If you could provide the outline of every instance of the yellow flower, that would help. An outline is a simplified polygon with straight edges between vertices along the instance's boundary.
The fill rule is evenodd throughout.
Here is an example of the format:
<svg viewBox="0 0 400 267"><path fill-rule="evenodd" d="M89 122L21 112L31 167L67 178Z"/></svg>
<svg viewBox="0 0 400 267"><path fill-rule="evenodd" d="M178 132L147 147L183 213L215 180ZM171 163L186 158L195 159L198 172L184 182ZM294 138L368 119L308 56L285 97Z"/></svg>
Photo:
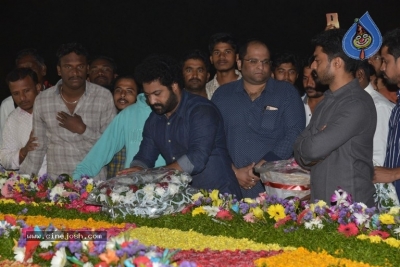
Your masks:
<svg viewBox="0 0 400 267"><path fill-rule="evenodd" d="M368 236L364 234L361 234L357 236L357 239L364 240L368 239Z"/></svg>
<svg viewBox="0 0 400 267"><path fill-rule="evenodd" d="M377 236L369 236L370 242L373 243L379 243L383 240L382 239L380 236L376 235Z"/></svg>
<svg viewBox="0 0 400 267"><path fill-rule="evenodd" d="M263 210L259 207L254 207L256 208L252 208L253 215L257 218L260 219L264 219L264 214Z"/></svg>
<svg viewBox="0 0 400 267"><path fill-rule="evenodd" d="M300 266L315 267L341 266L354 267L370 267L371 265L365 263L359 262L354 261L343 258L337 258L330 255L325 251L319 252L308 251L307 249L301 247L293 251L289 251L271 257L265 258L260 258L254 261L254 265L257 267L265 266L284 267L296 267Z"/></svg>
<svg viewBox="0 0 400 267"><path fill-rule="evenodd" d="M249 198L244 198L243 200L244 202L249 204L257 202L256 201L256 200Z"/></svg>
<svg viewBox="0 0 400 267"><path fill-rule="evenodd" d="M319 206L318 207L322 208L326 206L326 202L322 200L319 200L318 202L314 204L315 203L310 204L310 209L313 213L315 209L315 207Z"/></svg>
<svg viewBox="0 0 400 267"><path fill-rule="evenodd" d="M21 205L25 205L27 203L24 201L22 201L17 204Z"/></svg>
<svg viewBox="0 0 400 267"><path fill-rule="evenodd" d="M393 215L389 214L382 214L379 216L379 220L380 220L382 224L393 224L395 223Z"/></svg>
<svg viewBox="0 0 400 267"><path fill-rule="evenodd" d="M219 190L216 190L216 189L211 192L210 197L212 200L212 206L216 206L217 207L221 206L223 201L219 197Z"/></svg>
<svg viewBox="0 0 400 267"><path fill-rule="evenodd" d="M272 218L276 221L280 220L281 219L285 218L285 211L284 207L280 204L276 204L268 207L267 211L270 216L270 218Z"/></svg>
<svg viewBox="0 0 400 267"><path fill-rule="evenodd" d="M90 183L86 185L86 192L90 193L93 189L93 184Z"/></svg>
<svg viewBox="0 0 400 267"><path fill-rule="evenodd" d="M191 199L194 201L197 201L199 198L205 196L200 192L197 193L193 195L192 195Z"/></svg>
<svg viewBox="0 0 400 267"><path fill-rule="evenodd" d="M382 241L389 245L393 247L398 248L400 247L400 241L392 237L390 237Z"/></svg>
<svg viewBox="0 0 400 267"><path fill-rule="evenodd" d="M397 207L391 207L389 211L389 214L394 215L396 215L400 213L400 207L396 206Z"/></svg>
<svg viewBox="0 0 400 267"><path fill-rule="evenodd" d="M206 212L202 206L195 208L192 212L192 216L195 216L201 214L206 214Z"/></svg>

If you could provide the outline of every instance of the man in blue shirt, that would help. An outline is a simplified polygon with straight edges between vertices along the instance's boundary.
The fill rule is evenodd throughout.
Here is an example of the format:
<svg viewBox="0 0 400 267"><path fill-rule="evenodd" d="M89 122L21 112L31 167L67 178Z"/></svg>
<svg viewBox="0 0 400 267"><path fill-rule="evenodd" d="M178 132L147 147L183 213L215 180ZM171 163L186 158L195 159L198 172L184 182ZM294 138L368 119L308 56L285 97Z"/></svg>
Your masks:
<svg viewBox="0 0 400 267"><path fill-rule="evenodd" d="M140 170L146 168L152 168L159 154L163 156L167 163L165 167L187 172L193 177L192 186L197 188L210 189L219 189L221 193L233 193L238 199L242 197L240 189L231 166L231 161L227 151L222 118L216 106L204 97L192 94L183 89L183 81L182 68L178 62L167 56L153 56L148 58L136 68L135 76L139 84L142 84L147 101L153 111L146 122L143 131L143 138L138 152L131 163L131 168L120 172L122 174Z"/></svg>
<svg viewBox="0 0 400 267"><path fill-rule="evenodd" d="M212 100L218 107L224 120L228 149L233 162L232 166L241 187L243 196L253 198L265 190L258 177L252 173L255 164L260 165L267 161L285 160L291 157L293 153L293 145L297 137L305 127L305 113L302 101L295 87L288 82L271 79L271 63L269 49L262 41L254 40L244 45L239 52L238 68L242 73L242 79L224 85L218 88L214 94Z"/></svg>
<svg viewBox="0 0 400 267"><path fill-rule="evenodd" d="M389 131L387 144L386 156L384 166L386 167L375 167L375 171L374 182L379 183L385 183L394 182L399 199L400 197L400 133L400 103L399 98L396 105L392 110L391 116L389 120ZM389 83L396 84L398 88L400 85L400 29L398 28L389 32L383 37L383 41L381 49L382 64L380 69ZM400 92L398 90L397 95L399 96Z"/></svg>

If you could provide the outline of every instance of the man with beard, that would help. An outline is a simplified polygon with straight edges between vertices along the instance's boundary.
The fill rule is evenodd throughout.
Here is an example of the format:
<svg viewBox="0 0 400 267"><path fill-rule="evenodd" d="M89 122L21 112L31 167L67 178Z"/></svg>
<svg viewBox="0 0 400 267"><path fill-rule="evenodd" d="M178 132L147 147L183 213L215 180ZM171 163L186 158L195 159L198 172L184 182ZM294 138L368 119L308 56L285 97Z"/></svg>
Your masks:
<svg viewBox="0 0 400 267"><path fill-rule="evenodd" d="M222 86L215 93L212 99L222 114L229 153L232 160L232 168L240 185L244 197L256 198L265 188L257 175L253 174L253 167L262 165L265 161L274 161L287 159L293 156L293 145L297 137L305 126L305 117L304 106L295 87L290 83L276 80L271 78L271 64L269 48L260 40L251 40L241 47L239 53L238 68L242 71L243 78Z"/></svg>
<svg viewBox="0 0 400 267"><path fill-rule="evenodd" d="M222 193L232 193L240 200L242 196L239 185L231 168L231 161L227 151L222 118L216 106L211 102L203 97L189 93L183 89L182 69L180 64L170 57L157 55L148 58L136 68L135 77L138 82L143 85L144 93L150 106L153 111L147 120L143 130L143 138L139 151L133 159L130 169L124 170L120 174L128 173L147 168L152 168L159 154L163 156L167 163L166 167L189 173L193 179L191 183L193 187L205 189L217 189Z"/></svg>
<svg viewBox="0 0 400 267"><path fill-rule="evenodd" d="M328 85L330 90L326 91L323 99L316 108L309 124L296 140L294 150L296 161L303 167L311 169L311 201L318 199L330 203L331 197L336 190L340 188L352 195L354 202L362 202L371 208L374 204L374 198L375 188L372 182L373 174L373 138L376 127L376 110L372 99L369 94L362 89L358 81L353 75L358 65L357 61L348 57L342 50L342 41L345 31L335 29L325 31L315 37L312 42L315 46L314 60L310 67L315 70L317 75L316 82Z"/></svg>
<svg viewBox="0 0 400 267"><path fill-rule="evenodd" d="M133 157L137 154L142 138L142 134L144 125L151 112L150 108L146 102L145 96L141 93L137 95L139 89L133 77L127 75L125 76L118 76L114 82L114 102L117 108L120 112L112 121L96 143L83 160L77 166L73 174L73 178L77 180L84 176L95 177L101 170L106 164L108 169L107 178L115 177L117 172L129 167ZM164 159L160 156L155 165L156 167L165 165Z"/></svg>
<svg viewBox="0 0 400 267"><path fill-rule="evenodd" d="M207 57L204 53L199 50L193 50L185 55L183 59L182 68L183 73L185 90L190 92L207 98L206 84L210 76L209 71L209 61Z"/></svg>
<svg viewBox="0 0 400 267"><path fill-rule="evenodd" d="M206 84L206 88L208 99L211 99L214 93L220 86L233 81L239 80L241 77L241 73L235 69L236 63L238 59L238 48L237 43L233 36L227 33L217 33L211 36L209 44L210 60L216 69L216 73L213 79Z"/></svg>
<svg viewBox="0 0 400 267"><path fill-rule="evenodd" d="M56 179L59 175L64 173L71 174L79 162L83 159L114 117L116 112L111 93L98 85L86 81L87 72L88 70L86 49L82 45L75 43L61 45L57 53L58 60L57 67L58 74L62 78L56 85L44 91L36 98L33 110L33 134L37 139L38 147L30 152L20 167L20 173L37 174L46 154L48 173L52 179ZM103 180L107 177L105 167L100 174L94 178Z"/></svg>
<svg viewBox="0 0 400 267"><path fill-rule="evenodd" d="M306 93L304 97L303 96L303 101L305 109L306 121L306 127L310 121L315 108L319 102L321 102L324 96L324 92L329 88L325 85L317 84L314 79L315 73L310 67L311 61L304 66L303 71L303 87Z"/></svg>
<svg viewBox="0 0 400 267"><path fill-rule="evenodd" d="M88 80L91 82L99 85L112 91L112 83L113 79L117 77L117 67L113 59L109 57L105 56L95 56L91 61L89 65L89 69Z"/></svg>
<svg viewBox="0 0 400 267"><path fill-rule="evenodd" d="M400 152L400 137L399 133L400 123L399 124L400 116L400 106L399 99L392 111L389 121L389 132L387 142L387 147L384 167L376 167L375 170L374 182L383 183L387 183L394 182L394 183L398 197L400 198ZM400 86L400 29L398 28L389 32L384 35L381 50L382 63L381 70L388 83L397 85L399 88ZM400 91L398 91L399 96Z"/></svg>

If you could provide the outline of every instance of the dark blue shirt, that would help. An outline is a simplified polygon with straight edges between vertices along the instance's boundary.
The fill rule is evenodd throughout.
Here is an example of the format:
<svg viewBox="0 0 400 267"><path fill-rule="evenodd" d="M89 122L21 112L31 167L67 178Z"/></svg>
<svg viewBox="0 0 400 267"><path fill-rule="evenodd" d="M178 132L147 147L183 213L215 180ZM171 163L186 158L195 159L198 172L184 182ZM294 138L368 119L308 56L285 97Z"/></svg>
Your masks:
<svg viewBox="0 0 400 267"><path fill-rule="evenodd" d="M398 98L396 106L392 110L392 112L389 121L389 130L387 142L387 147L385 160L384 167L395 168L400 167L400 100L399 102L400 89L397 93ZM400 198L400 180L394 181L394 183L398 197Z"/></svg>
<svg viewBox="0 0 400 267"><path fill-rule="evenodd" d="M297 137L305 127L305 116L304 105L296 89L289 82L277 81L271 78L267 82L266 87L258 98L252 101L244 88L242 79L223 85L217 89L212 98L212 100L220 110L224 121L228 150L234 164L237 168L241 168L254 162L257 163L261 160L272 161L287 159L293 156L293 146ZM256 197L258 193L264 191L264 187L260 184L249 190L241 190L245 197Z"/></svg>
<svg viewBox="0 0 400 267"><path fill-rule="evenodd" d="M141 143L139 151L132 161L131 166L154 167L154 164L159 154L163 156L168 165L176 161L184 171L188 172L193 177L192 186L205 189L219 189L221 193L231 193L236 195L239 199L242 197L239 185L231 166L232 163L227 150L222 118L216 106L210 101L203 97L189 93L182 89L182 96L177 110L168 118L164 115L159 115L153 112L150 115L145 124L143 132L143 139Z"/></svg>

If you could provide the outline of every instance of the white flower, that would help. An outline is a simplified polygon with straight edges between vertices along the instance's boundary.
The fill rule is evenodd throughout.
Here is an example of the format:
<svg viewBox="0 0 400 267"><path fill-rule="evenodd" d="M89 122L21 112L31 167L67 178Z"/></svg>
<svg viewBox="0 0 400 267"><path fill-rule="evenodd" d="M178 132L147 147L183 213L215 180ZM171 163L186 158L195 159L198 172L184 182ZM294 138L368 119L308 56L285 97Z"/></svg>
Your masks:
<svg viewBox="0 0 400 267"><path fill-rule="evenodd" d="M124 198L122 199L122 203L127 204L131 204L136 201L136 194L131 190L129 190L126 194Z"/></svg>
<svg viewBox="0 0 400 267"><path fill-rule="evenodd" d="M11 223L10 225L7 221L3 220L5 221L0 221L0 229L4 229L9 228L11 227Z"/></svg>
<svg viewBox="0 0 400 267"><path fill-rule="evenodd" d="M398 235L400 235L400 227L398 227L394 229L393 232Z"/></svg>
<svg viewBox="0 0 400 267"><path fill-rule="evenodd" d="M119 203L124 199L122 198L125 198L117 193L113 192L110 194L112 202L115 203Z"/></svg>
<svg viewBox="0 0 400 267"><path fill-rule="evenodd" d="M15 253L14 259L19 262L23 262L25 257L25 247L15 247L14 250L14 255Z"/></svg>
<svg viewBox="0 0 400 267"><path fill-rule="evenodd" d="M107 198L108 197L104 194L99 194L98 197L99 197L99 201L102 202L106 202Z"/></svg>
<svg viewBox="0 0 400 267"><path fill-rule="evenodd" d="M165 189L162 187L156 187L155 191L157 195L162 196L165 194Z"/></svg>
<svg viewBox="0 0 400 267"><path fill-rule="evenodd" d="M63 185L61 184L57 184L56 186L51 189L50 195L50 199L53 201L54 201L54 197L57 195L62 196L63 193L67 191L65 190Z"/></svg>
<svg viewBox="0 0 400 267"><path fill-rule="evenodd" d="M178 193L179 189L179 188L180 187L175 184L169 184L169 191L171 195L176 195L174 194Z"/></svg>
<svg viewBox="0 0 400 267"><path fill-rule="evenodd" d="M154 192L154 184L150 183L152 184L146 184L148 185L144 186L142 190L144 194L148 197L148 196L152 196Z"/></svg>
<svg viewBox="0 0 400 267"><path fill-rule="evenodd" d="M369 216L365 214L361 213L354 213L353 216L355 217L355 221L357 225L361 225L365 223L368 220Z"/></svg>
<svg viewBox="0 0 400 267"><path fill-rule="evenodd" d="M115 193L121 193L125 192L129 190L129 187L127 186L121 186L117 188L114 188L113 191Z"/></svg>
<svg viewBox="0 0 400 267"><path fill-rule="evenodd" d="M52 242L50 241L41 241L39 245L41 246L39 247L46 249L50 247L51 245L52 247Z"/></svg>
<svg viewBox="0 0 400 267"><path fill-rule="evenodd" d="M317 218L314 218L310 221L309 222L305 222L304 226L305 226L306 229L311 229L309 230L317 229L321 229L325 226L322 223L321 219L319 217L315 217Z"/></svg>
<svg viewBox="0 0 400 267"><path fill-rule="evenodd" d="M219 207L213 206L203 206L203 209L207 212L208 216L210 216L215 217L218 212L219 212Z"/></svg>
<svg viewBox="0 0 400 267"><path fill-rule="evenodd" d="M53 257L51 261L51 267L64 267L67 262L67 256L65 251L65 247L63 247L58 250L57 251Z"/></svg>
<svg viewBox="0 0 400 267"><path fill-rule="evenodd" d="M36 184L32 182L30 182L29 187L34 190L38 190L37 184Z"/></svg>
<svg viewBox="0 0 400 267"><path fill-rule="evenodd" d="M116 244L121 245L125 240L124 236L122 235L120 236L116 236L109 238L111 239L107 241L106 245L106 249L109 250L115 250L116 248Z"/></svg>
<svg viewBox="0 0 400 267"><path fill-rule="evenodd" d="M88 262L87 262L81 267L94 267L94 265L92 263Z"/></svg>

